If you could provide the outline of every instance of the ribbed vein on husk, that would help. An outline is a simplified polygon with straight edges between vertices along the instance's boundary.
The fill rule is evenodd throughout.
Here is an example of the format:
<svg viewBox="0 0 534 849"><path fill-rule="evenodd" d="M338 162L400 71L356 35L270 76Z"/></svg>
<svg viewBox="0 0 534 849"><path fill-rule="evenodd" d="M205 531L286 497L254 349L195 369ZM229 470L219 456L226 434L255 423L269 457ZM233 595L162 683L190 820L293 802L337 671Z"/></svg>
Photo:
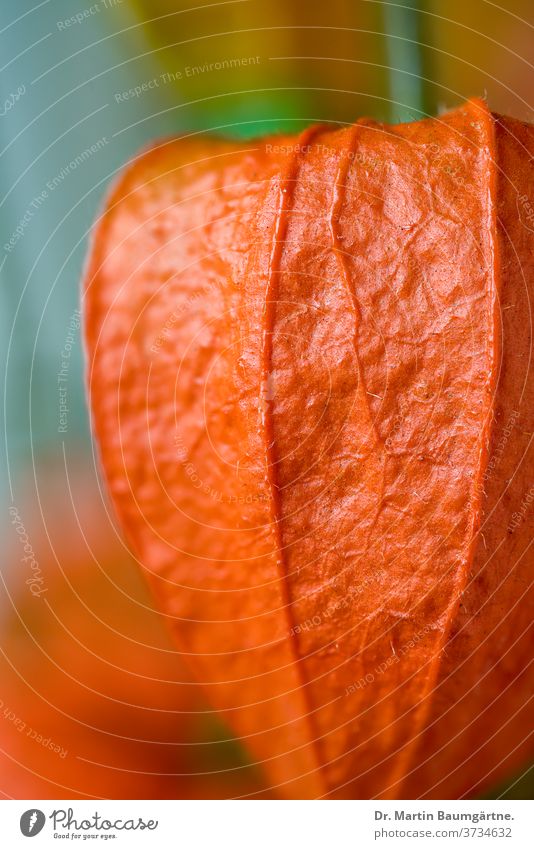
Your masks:
<svg viewBox="0 0 534 849"><path fill-rule="evenodd" d="M281 583L282 598L295 660L297 674L307 711L306 719L310 730L310 743L315 753L318 774L321 784L325 785L322 760L319 753L319 734L312 717L313 708L307 691L308 683L305 678L296 640L288 578L288 569L284 552L281 524L282 518L276 468L277 454L273 423L270 378L272 363L273 337L279 286L280 267L288 224L288 217L291 210L299 168L299 156L302 150L306 150L313 137L322 129L320 125L313 125L303 131L289 156L289 161L285 173L280 180L278 206L276 210L266 283L262 333L261 381L262 421L265 442L266 474L270 501L269 505L271 526L276 552L277 567Z"/></svg>
<svg viewBox="0 0 534 849"><path fill-rule="evenodd" d="M499 265L497 226L496 173L496 148L494 118L484 101L470 101L482 113L481 117L486 133L486 147L489 164L489 175L486 199L488 218L486 225L490 235L491 269L489 276L491 288L491 330L488 340L489 363L487 389L489 399L488 412L479 435L477 472L473 479L469 501L473 505L469 530L470 540L466 555L459 567L456 590L446 612L446 620L437 649L429 665L429 672L425 688L417 709L411 738L392 769L390 787L396 787L395 796L400 799L404 781L414 761L431 704L431 695L438 682L445 648L459 607L461 596L468 582L469 573L474 560L481 517L483 492L483 475L488 463L488 435L493 419L492 411L496 396L498 373L497 365L500 359L500 339L498 283Z"/></svg>

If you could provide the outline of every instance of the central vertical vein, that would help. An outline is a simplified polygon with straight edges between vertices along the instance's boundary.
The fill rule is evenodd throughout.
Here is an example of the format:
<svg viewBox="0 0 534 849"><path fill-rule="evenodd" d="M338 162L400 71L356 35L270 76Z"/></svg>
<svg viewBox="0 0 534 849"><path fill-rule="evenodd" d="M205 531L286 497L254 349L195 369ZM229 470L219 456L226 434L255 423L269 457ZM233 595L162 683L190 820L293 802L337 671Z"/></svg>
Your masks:
<svg viewBox="0 0 534 849"><path fill-rule="evenodd" d="M385 479L386 457L383 439L378 431L369 401L369 396L359 354L359 330L362 319L360 306L349 262L349 256L343 244L340 223L341 215L346 202L349 171L355 157L359 128L358 122L347 129L347 141L340 155L339 166L334 185L329 215L329 223L332 246L342 283L349 301L353 320L352 345L356 370L356 384L354 392L353 416L358 429L358 438L361 444L357 446L360 454L362 475L365 471L367 484L371 482L376 493L376 505L366 529L366 549L369 550L372 531L376 524L383 506Z"/></svg>
<svg viewBox="0 0 534 849"><path fill-rule="evenodd" d="M262 405L261 418L266 448L266 473L269 495L269 518L274 540L278 573L281 580L281 594L296 663L297 676L307 711L306 720L310 730L310 743L314 751L319 782L324 785L321 760L318 749L319 737L312 716L313 707L309 700L306 678L304 674L295 636L291 598L288 583L288 570L285 558L281 524L282 518L277 469L278 460L273 422L273 386L271 377L274 327L276 315L276 307L279 300L279 282L283 252L299 169L301 151L306 151L312 138L323 128L319 125L315 125L304 130L299 137L280 182L278 203L273 230L273 236L268 267L264 306L261 363L261 384L260 389Z"/></svg>
<svg viewBox="0 0 534 849"><path fill-rule="evenodd" d="M358 346L358 333L361 322L361 312L348 261L348 257L343 245L341 236L340 219L345 202L347 190L347 181L350 167L356 151L358 128L358 124L354 124L347 130L348 138L347 144L340 156L340 162L335 182L330 210L329 222L332 244L342 281L350 302L353 316L353 348L357 371L357 378L356 397L359 402L358 409L363 409L370 433L372 432L371 449L378 443L382 443L375 424L369 402L369 398L360 361Z"/></svg>

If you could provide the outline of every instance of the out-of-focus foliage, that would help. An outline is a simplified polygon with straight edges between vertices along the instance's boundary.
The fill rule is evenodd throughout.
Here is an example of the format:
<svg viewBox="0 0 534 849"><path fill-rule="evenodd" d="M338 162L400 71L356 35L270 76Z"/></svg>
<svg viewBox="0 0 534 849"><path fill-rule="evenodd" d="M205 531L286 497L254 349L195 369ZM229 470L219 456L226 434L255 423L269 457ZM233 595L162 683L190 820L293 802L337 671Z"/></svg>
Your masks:
<svg viewBox="0 0 534 849"><path fill-rule="evenodd" d="M295 118L349 122L363 114L389 121L405 120L454 106L470 96L487 96L491 108L527 120L532 120L533 30L531 4L526 0L513 0L502 7L487 0L405 0L397 3L386 0L333 0L329 2L237 0L216 5L208 1L192 5L183 0L134 0L135 9L163 71L182 75L172 82L177 102L187 102L191 121L204 127L246 121L254 123L231 128L233 133L251 134L276 127L295 129ZM209 65L251 56L260 57L258 64L209 71Z"/></svg>
<svg viewBox="0 0 534 849"><path fill-rule="evenodd" d="M185 0L157 0L149 3L137 0L138 13L164 71L182 75L173 81L177 101L185 100L190 103L191 120L204 126L248 123L244 127L232 126L232 133L250 134L284 128L295 130L296 121L346 121L363 113L386 119L393 113L422 105L418 77L402 73L402 68L411 71L417 62L417 45L402 40L411 35L417 37L417 17L408 6L394 16L380 4L359 0L331 0L328 4L303 0L261 2L253 0L195 4L195 10ZM390 91L393 79L386 68L391 50L401 67L395 76L394 91ZM396 25L400 37L393 46L385 35L387 25ZM390 106L389 97L397 93L406 95L411 101ZM235 64L243 58L258 60L251 64Z"/></svg>
<svg viewBox="0 0 534 849"><path fill-rule="evenodd" d="M36 470L44 490L39 508L34 481L18 486L17 503L10 511L6 531L7 558L16 567L3 573L0 607L0 794L17 798L225 798L261 792L259 777L224 727L215 718L166 631L163 617L155 610L139 569L114 529L90 469L84 462L72 462L67 470L40 460Z"/></svg>
<svg viewBox="0 0 534 849"><path fill-rule="evenodd" d="M431 99L444 106L463 100L473 95L485 96L493 110L532 122L534 117L534 8L531 0L509 0L501 4L482 0L430 0L421 7L427 11L425 29L430 49L424 52L432 54L432 83Z"/></svg>

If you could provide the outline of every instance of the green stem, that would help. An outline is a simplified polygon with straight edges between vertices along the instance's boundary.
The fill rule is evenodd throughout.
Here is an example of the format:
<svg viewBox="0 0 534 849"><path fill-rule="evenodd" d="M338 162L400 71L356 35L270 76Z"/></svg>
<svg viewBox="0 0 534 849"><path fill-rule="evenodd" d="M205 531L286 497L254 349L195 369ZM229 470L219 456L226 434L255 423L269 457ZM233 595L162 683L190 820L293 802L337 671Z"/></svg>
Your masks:
<svg viewBox="0 0 534 849"><path fill-rule="evenodd" d="M383 25L389 74L390 120L395 121L422 117L430 113L433 108L430 95L428 79L428 60L423 45L424 15L421 10L421 0L405 0L404 5L391 2L382 2Z"/></svg>

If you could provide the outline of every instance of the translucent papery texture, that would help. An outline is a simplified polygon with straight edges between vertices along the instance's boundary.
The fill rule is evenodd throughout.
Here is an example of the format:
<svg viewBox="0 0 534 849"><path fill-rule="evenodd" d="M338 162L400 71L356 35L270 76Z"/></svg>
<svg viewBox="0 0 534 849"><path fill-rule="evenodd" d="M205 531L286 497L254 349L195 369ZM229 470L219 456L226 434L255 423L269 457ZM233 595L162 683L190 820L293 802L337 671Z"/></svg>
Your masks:
<svg viewBox="0 0 534 849"><path fill-rule="evenodd" d="M162 141L130 163L117 183L95 228L85 284L87 371L94 426L107 482L122 526L197 677L261 765L278 795L290 797L454 797L478 793L525 759L532 675L528 678L534 493L533 425L534 379L530 366L534 239L534 131L529 126L491 114L482 101L472 101L438 119L391 127L364 120L344 129L313 126L300 135L240 143L199 136Z"/></svg>

